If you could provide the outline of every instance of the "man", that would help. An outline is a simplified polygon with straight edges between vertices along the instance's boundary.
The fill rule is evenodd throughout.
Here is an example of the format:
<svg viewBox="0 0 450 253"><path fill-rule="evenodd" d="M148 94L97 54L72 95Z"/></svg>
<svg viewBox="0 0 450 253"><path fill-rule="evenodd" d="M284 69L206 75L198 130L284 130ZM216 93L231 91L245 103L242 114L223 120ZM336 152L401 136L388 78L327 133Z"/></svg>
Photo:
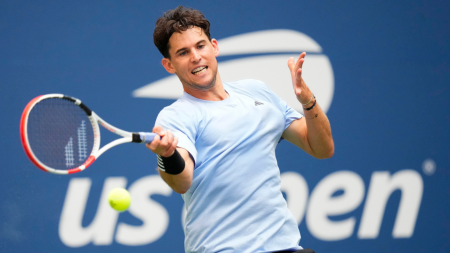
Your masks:
<svg viewBox="0 0 450 253"><path fill-rule="evenodd" d="M161 111L152 130L159 135L147 147L157 155L159 172L164 181L175 191L182 194L187 212L185 224L185 252L294 252L302 249L299 245L300 235L296 222L289 210L280 190L280 175L275 155L275 148L280 140L285 139L317 158L330 158L333 154L334 148L329 121L301 76L305 53L301 54L297 62L292 58L288 60L295 94L304 107L304 116L289 107L262 82L253 80L224 83L219 75L216 58L219 54L219 46L216 40L210 38L209 23L200 11L179 7L167 12L157 21L153 37L155 44L163 55L162 65L169 73L178 75L184 90L183 96L174 103Z"/></svg>

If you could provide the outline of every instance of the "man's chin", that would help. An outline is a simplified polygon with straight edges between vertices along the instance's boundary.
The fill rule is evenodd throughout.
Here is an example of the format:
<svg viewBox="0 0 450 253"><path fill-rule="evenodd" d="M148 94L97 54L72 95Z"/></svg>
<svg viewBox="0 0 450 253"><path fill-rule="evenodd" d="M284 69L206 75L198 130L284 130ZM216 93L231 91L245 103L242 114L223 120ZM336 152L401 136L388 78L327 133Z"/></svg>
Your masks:
<svg viewBox="0 0 450 253"><path fill-rule="evenodd" d="M214 87L216 83L216 78L214 78L208 82L200 83L187 83L188 86L194 89L199 90L206 91Z"/></svg>
<svg viewBox="0 0 450 253"><path fill-rule="evenodd" d="M205 91L209 90L215 86L215 82L212 82L208 84L190 84L189 86L197 90L200 90Z"/></svg>
<svg viewBox="0 0 450 253"><path fill-rule="evenodd" d="M215 86L217 77L217 74L213 74L213 77L207 78L209 77L199 78L196 80L200 82L195 82L195 80L187 80L177 74L178 77L184 86L188 87L191 89L202 91L206 91L209 90ZM197 78L192 78L195 79Z"/></svg>

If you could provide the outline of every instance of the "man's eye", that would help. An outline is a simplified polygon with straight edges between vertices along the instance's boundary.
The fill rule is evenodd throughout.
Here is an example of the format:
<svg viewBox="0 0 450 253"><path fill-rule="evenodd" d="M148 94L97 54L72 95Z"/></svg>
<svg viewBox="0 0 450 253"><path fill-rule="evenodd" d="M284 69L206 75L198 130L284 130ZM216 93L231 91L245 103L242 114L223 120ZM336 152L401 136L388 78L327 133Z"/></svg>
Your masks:
<svg viewBox="0 0 450 253"><path fill-rule="evenodd" d="M186 52L182 52L178 55L182 56L186 55Z"/></svg>
<svg viewBox="0 0 450 253"><path fill-rule="evenodd" d="M204 45L199 45L198 48L200 49L204 48Z"/></svg>

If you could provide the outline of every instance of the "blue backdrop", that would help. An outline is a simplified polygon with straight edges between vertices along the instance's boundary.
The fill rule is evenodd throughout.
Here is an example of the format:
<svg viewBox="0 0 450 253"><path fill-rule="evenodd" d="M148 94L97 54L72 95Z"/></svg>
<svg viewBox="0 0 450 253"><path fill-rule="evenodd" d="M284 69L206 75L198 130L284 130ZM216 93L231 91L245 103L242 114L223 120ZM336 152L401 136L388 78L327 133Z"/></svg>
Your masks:
<svg viewBox="0 0 450 253"><path fill-rule="evenodd" d="M157 178L155 156L142 146L131 144L122 145L107 152L86 171L70 176L57 176L37 170L27 158L20 143L19 124L22 111L29 100L41 94L62 93L79 98L113 126L132 131L150 131L160 110L175 99L139 97L133 91L169 76L160 63L162 58L151 40L155 21L164 11L182 5L200 9L211 22L211 36L220 40L233 36L259 31L282 29L299 32L308 36L321 46L321 50L310 55L326 55L332 69L331 98L327 114L330 120L336 148L333 159L315 160L285 141L279 144L277 154L288 204L298 220L302 238L300 245L325 252L450 252L450 88L450 3L446 1L260 1L94 1L10 1L0 0L0 62L1 144L0 252L152 252L183 252L182 210L183 202L180 195L170 190ZM122 185L132 191L134 209L120 214L109 209L101 196L113 185ZM219 58L220 63L254 54L245 54ZM104 131L103 144L116 137ZM276 55L280 52L257 52L256 56ZM297 54L298 50L285 50Z"/></svg>

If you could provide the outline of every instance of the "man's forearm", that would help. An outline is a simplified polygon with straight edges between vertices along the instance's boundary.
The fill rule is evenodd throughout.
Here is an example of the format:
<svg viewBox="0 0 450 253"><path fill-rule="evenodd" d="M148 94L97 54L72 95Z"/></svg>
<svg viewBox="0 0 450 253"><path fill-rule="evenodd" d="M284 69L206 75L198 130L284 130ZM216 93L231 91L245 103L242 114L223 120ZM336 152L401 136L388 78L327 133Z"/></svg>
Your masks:
<svg viewBox="0 0 450 253"><path fill-rule="evenodd" d="M334 151L334 143L332 137L330 124L328 119L326 115L319 106L318 101L314 101L315 105L312 109L313 104L307 108L311 108L310 110L304 109L304 116L306 121L307 129L307 136L308 142L313 152L315 157L320 159L333 157Z"/></svg>
<svg viewBox="0 0 450 253"><path fill-rule="evenodd" d="M182 194L186 193L189 188L190 188L192 181L192 177L190 177L186 171L184 171L178 175L174 175L168 174L158 169L160 175L163 180L176 192Z"/></svg>
<svg viewBox="0 0 450 253"><path fill-rule="evenodd" d="M186 150L181 148L176 148L185 162L185 167L183 171L179 174L175 175L169 174L159 169L158 170L161 177L174 191L178 193L183 194L190 188L192 182L193 172L193 166L194 168L193 162L189 155L189 154Z"/></svg>

